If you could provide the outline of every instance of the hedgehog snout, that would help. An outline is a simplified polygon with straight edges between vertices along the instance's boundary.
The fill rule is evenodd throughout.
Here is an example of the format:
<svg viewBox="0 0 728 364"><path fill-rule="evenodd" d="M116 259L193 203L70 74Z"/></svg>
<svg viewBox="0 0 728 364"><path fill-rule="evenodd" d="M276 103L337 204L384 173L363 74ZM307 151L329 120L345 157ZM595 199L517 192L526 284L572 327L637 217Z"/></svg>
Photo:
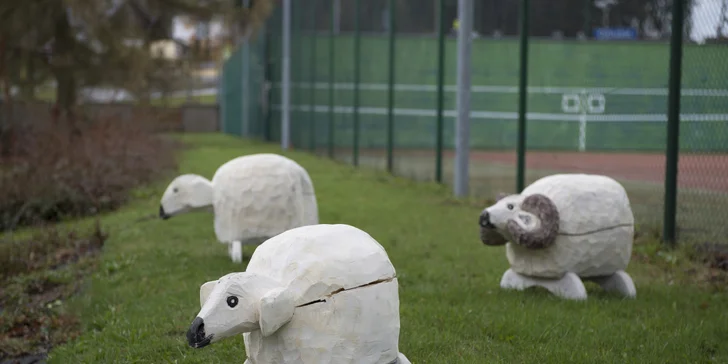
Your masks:
<svg viewBox="0 0 728 364"><path fill-rule="evenodd" d="M488 211L483 211L480 216L479 219L479 225L483 228L494 228L495 226L491 223L490 219L490 215Z"/></svg>

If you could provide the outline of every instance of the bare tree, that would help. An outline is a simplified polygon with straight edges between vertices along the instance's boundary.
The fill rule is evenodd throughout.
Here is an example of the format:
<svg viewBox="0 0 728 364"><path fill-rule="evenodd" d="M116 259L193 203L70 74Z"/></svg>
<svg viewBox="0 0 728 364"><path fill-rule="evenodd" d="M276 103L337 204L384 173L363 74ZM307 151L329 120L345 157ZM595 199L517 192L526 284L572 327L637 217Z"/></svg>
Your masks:
<svg viewBox="0 0 728 364"><path fill-rule="evenodd" d="M0 79L8 80L8 73L19 74L23 71L25 86L33 88L47 76L56 82L56 96L55 109L57 114L72 121L80 87L103 84L120 86L139 95L148 94L153 85L179 75L175 70L176 64L154 58L150 51L151 44L157 40L172 39L172 24L174 17L184 15L206 20L218 14L228 23L242 24L253 29L260 27L271 12L273 0L255 0L247 7L236 6L231 0L59 0L49 1L3 0L0 4L0 40L5 40L0 46L0 63L5 71L0 70ZM20 77L15 77L9 81L23 87Z"/></svg>

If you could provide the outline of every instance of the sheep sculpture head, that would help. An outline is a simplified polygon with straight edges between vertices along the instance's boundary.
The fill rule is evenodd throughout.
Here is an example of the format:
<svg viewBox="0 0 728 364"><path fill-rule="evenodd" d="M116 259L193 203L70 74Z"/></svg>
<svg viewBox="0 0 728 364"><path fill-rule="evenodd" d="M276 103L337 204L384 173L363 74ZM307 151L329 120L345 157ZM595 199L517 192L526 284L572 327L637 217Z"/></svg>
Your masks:
<svg viewBox="0 0 728 364"><path fill-rule="evenodd" d="M480 233L481 241L486 245L492 246L503 245L509 242L531 249L544 249L554 244L559 231L559 213L556 206L550 198L541 194L522 195L518 194L510 195L499 194L495 204L483 210L479 217Z"/></svg>
<svg viewBox="0 0 728 364"><path fill-rule="evenodd" d="M210 181L201 176L193 174L185 174L177 177L171 182L165 191L161 200L159 211L160 218L164 219L168 219L173 216L195 210L208 208L212 205L213 193L213 189Z"/></svg>
<svg viewBox="0 0 728 364"><path fill-rule="evenodd" d="M263 336L269 336L290 320L294 312L294 302L290 293L282 287L280 283L268 277L258 274L246 272L228 274L215 281L208 281L200 287L200 301L201 309L187 331L188 344L194 348L201 348L218 341L239 334L261 330Z"/></svg>

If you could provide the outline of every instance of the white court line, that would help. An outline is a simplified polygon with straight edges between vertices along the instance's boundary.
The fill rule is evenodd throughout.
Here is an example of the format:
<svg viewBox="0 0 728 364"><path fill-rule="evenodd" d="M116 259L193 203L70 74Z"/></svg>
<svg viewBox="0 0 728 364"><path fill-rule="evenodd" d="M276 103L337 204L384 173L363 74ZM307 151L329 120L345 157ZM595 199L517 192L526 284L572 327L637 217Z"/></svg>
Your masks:
<svg viewBox="0 0 728 364"><path fill-rule="evenodd" d="M630 88L608 87L595 88L579 87L527 87L528 93L545 94L583 93L599 93L611 95L668 96L668 88ZM681 89L681 96L687 96L728 97L728 89ZM474 93L508 93L513 94L518 93L518 87L514 86L481 86L473 85L471 91ZM394 84L395 91L430 92L436 92L438 88L434 85L416 84ZM359 85L361 91L384 91L388 90L388 84L367 83L363 83ZM333 85L335 90L354 90L354 83L334 83ZM301 82L290 84L295 88L307 89L311 87L310 83ZM314 84L314 88L328 90L330 84L323 82L318 82ZM443 88L447 92L456 92L457 88L455 85L447 85ZM280 83L274 83L273 87L280 88Z"/></svg>
<svg viewBox="0 0 728 364"><path fill-rule="evenodd" d="M592 115L586 114L586 122L667 122L667 117L663 114L624 114L602 115ZM528 112L526 117L531 121L558 121L579 122L581 116L577 114L539 113ZM680 121L697 122L728 122L728 114L681 114ZM513 112L471 111L471 118L478 119L494 119L517 120L519 113ZM393 114L399 116L422 116L435 117L437 111L430 109L393 108ZM387 108L377 107L359 107L359 113L366 115L387 115ZM350 114L354 111L353 107L345 106L335 106L332 111L337 114ZM302 105L291 105L291 110L309 112L312 106L304 104ZM315 105L314 109L315 113L328 113L330 108L326 105ZM442 114L448 118L455 118L458 114L453 110L447 110ZM281 110L281 104L275 104L272 109Z"/></svg>

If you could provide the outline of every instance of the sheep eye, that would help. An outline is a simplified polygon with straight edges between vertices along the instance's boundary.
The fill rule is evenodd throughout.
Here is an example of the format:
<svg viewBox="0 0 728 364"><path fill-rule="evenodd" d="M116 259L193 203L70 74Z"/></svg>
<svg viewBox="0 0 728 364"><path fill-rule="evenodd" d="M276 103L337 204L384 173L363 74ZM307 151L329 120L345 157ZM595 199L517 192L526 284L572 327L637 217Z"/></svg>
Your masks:
<svg viewBox="0 0 728 364"><path fill-rule="evenodd" d="M230 308L234 308L238 303L238 298L234 296L231 296L227 297L227 303Z"/></svg>
<svg viewBox="0 0 728 364"><path fill-rule="evenodd" d="M178 188L175 187L173 190L174 193L177 193L178 192Z"/></svg>
<svg viewBox="0 0 728 364"><path fill-rule="evenodd" d="M513 204L507 204L507 208L510 210L513 210L514 206Z"/></svg>

